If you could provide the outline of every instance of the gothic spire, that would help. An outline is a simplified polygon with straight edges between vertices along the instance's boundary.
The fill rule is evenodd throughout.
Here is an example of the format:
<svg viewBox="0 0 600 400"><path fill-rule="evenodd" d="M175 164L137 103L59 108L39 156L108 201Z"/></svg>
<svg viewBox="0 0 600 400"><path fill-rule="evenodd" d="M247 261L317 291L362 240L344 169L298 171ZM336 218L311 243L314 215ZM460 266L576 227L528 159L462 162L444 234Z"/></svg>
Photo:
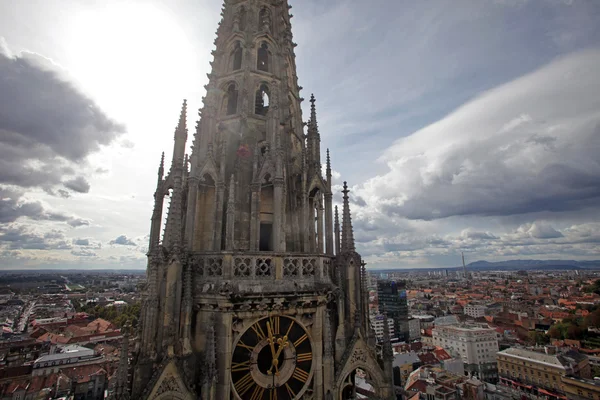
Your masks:
<svg viewBox="0 0 600 400"><path fill-rule="evenodd" d="M176 167L182 166L185 150L185 146L187 139L188 132L187 127L187 100L184 99L180 115L178 124L175 130L174 141L174 146L172 164L172 170Z"/></svg>
<svg viewBox="0 0 600 400"><path fill-rule="evenodd" d="M164 175L164 168L165 154L163 150L161 157L160 165L159 166L158 173L159 181L161 181L163 179Z"/></svg>
<svg viewBox="0 0 600 400"><path fill-rule="evenodd" d="M338 210L338 206L337 205L335 206L334 221L335 245L335 254L339 256L340 250L340 227Z"/></svg>
<svg viewBox="0 0 600 400"><path fill-rule="evenodd" d="M311 114L310 119L308 123L307 140L307 145L309 154L310 166L320 170L321 166L320 161L320 137L317 120L316 111L315 99L314 94L311 94Z"/></svg>
<svg viewBox="0 0 600 400"><path fill-rule="evenodd" d="M344 194L343 199L342 223L341 242L341 252L355 252L355 246L351 216L349 201L347 182L344 182L344 188L342 192Z"/></svg>
<svg viewBox="0 0 600 400"><path fill-rule="evenodd" d="M331 164L329 148L327 148L326 153L326 176L327 184L329 188L329 190L331 190L332 180L332 175Z"/></svg>
<svg viewBox="0 0 600 400"><path fill-rule="evenodd" d="M311 94L311 100L310 98L311 108L311 114L309 124L309 135L311 132L311 127L312 129L312 133L318 136L319 134L318 130L318 126L316 114L316 104L315 106L316 100L314 94Z"/></svg>

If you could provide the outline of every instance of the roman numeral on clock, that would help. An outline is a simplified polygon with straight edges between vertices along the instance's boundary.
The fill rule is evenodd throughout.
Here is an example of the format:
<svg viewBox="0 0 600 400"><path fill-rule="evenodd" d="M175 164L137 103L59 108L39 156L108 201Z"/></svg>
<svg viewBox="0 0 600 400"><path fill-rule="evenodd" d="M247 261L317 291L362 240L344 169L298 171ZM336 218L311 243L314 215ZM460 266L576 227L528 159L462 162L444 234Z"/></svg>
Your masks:
<svg viewBox="0 0 600 400"><path fill-rule="evenodd" d="M236 391L237 391L239 396L241 397L249 390L250 390L255 383L249 371L248 373L235 383Z"/></svg>
<svg viewBox="0 0 600 400"><path fill-rule="evenodd" d="M265 388L262 387L258 385L257 384L251 396L250 400L261 400L265 391Z"/></svg>
<svg viewBox="0 0 600 400"><path fill-rule="evenodd" d="M258 323L251 326L252 329L256 334L259 339L259 340L263 340L266 336L265 336L264 332L259 324Z"/></svg>
<svg viewBox="0 0 600 400"><path fill-rule="evenodd" d="M236 372L248 370L250 366L250 362L249 361L245 361L245 362L238 363L234 363L231 368L232 373L233 372Z"/></svg>
<svg viewBox="0 0 600 400"><path fill-rule="evenodd" d="M301 382L305 384L309 377L309 374L305 371L299 368L296 368L292 376L292 377Z"/></svg>
<svg viewBox="0 0 600 400"><path fill-rule="evenodd" d="M307 334L304 334L303 336L298 339L293 343L294 347L297 347L308 338Z"/></svg>
<svg viewBox="0 0 600 400"><path fill-rule="evenodd" d="M312 353L299 353L301 354L297 354L297 362L304 362L311 361L312 359Z"/></svg>

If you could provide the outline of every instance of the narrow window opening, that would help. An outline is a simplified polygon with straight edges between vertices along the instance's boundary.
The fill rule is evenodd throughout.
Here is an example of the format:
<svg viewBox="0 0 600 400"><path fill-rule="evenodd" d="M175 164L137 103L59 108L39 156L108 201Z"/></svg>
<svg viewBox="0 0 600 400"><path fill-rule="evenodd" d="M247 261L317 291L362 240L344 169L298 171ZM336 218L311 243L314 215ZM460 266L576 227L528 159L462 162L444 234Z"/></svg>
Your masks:
<svg viewBox="0 0 600 400"><path fill-rule="evenodd" d="M271 31L271 19L269 11L267 8L262 8L259 14L259 26L262 31L269 32Z"/></svg>
<svg viewBox="0 0 600 400"><path fill-rule="evenodd" d="M259 251L273 251L273 225L270 223L260 223L260 234Z"/></svg>
<svg viewBox="0 0 600 400"><path fill-rule="evenodd" d="M239 14L239 26L241 31L244 31L246 28L246 9L243 7L241 7Z"/></svg>
<svg viewBox="0 0 600 400"><path fill-rule="evenodd" d="M257 63L257 68L258 70L268 72L269 70L269 51L268 46L266 42L263 42L258 50Z"/></svg>
<svg viewBox="0 0 600 400"><path fill-rule="evenodd" d="M235 84L231 84L228 89L227 94L227 115L231 115L236 114L237 110L238 91L235 86Z"/></svg>
<svg viewBox="0 0 600 400"><path fill-rule="evenodd" d="M242 68L242 59L243 51L240 42L236 42L235 49L234 47L233 54L233 71L238 70Z"/></svg>
<svg viewBox="0 0 600 400"><path fill-rule="evenodd" d="M269 108L269 92L268 87L264 84L262 84L259 89L256 93L255 106L255 114L260 115L266 116L268 112Z"/></svg>

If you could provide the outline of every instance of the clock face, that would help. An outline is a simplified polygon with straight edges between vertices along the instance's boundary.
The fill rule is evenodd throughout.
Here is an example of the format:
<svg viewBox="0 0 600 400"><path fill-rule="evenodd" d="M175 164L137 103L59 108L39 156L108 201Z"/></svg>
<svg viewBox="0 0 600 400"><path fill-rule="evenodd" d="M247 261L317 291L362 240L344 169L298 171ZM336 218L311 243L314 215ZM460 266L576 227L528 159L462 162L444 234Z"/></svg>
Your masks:
<svg viewBox="0 0 600 400"><path fill-rule="evenodd" d="M312 373L312 350L311 341L307 332L296 320L283 316L271 316L259 320L244 332L238 340L233 350L231 370L231 377L234 389L238 396L244 400L285 400L300 399L309 384Z"/></svg>

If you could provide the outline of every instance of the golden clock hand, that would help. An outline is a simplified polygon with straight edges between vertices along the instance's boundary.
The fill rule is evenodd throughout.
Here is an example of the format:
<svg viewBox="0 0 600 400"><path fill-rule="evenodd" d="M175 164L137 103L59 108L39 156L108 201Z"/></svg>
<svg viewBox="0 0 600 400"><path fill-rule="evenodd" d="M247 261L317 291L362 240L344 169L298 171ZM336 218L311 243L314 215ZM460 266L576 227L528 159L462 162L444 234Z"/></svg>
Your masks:
<svg viewBox="0 0 600 400"><path fill-rule="evenodd" d="M280 374L279 373L277 363L278 365L278 359L275 354L276 354L275 347L274 338L271 327L269 322L266 323L267 327L268 333L269 336L267 340L270 346L272 354L273 359L272 360L272 364L269 370L268 369L268 374L272 374L272 370L274 366L276 370L276 375Z"/></svg>
<svg viewBox="0 0 600 400"><path fill-rule="evenodd" d="M272 362L272 365L268 372L270 374L273 367L273 365L276 369L276 375L280 374L279 373L278 369L279 355L280 355L282 350L289 345L287 338L287 335L282 338L278 339L277 342L279 346L278 350Z"/></svg>

